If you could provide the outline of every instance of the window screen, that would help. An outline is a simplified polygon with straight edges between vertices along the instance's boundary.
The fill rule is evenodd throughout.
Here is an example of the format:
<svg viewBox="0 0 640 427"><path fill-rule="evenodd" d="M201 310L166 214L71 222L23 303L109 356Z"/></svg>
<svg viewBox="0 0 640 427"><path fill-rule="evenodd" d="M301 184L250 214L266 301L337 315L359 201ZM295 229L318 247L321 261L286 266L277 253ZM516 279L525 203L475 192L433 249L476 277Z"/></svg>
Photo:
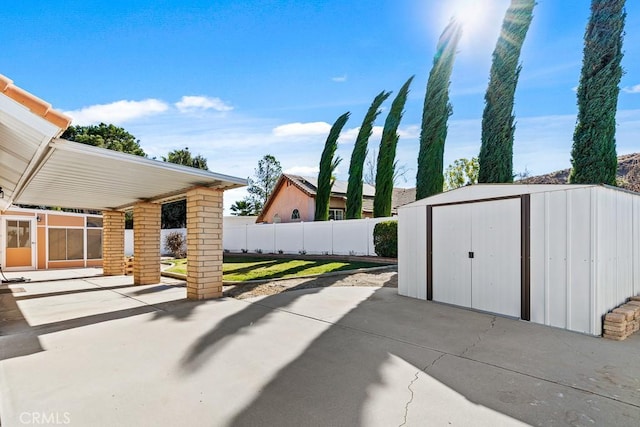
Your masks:
<svg viewBox="0 0 640 427"><path fill-rule="evenodd" d="M80 260L84 259L84 229L49 228L49 261L72 260Z"/></svg>
<svg viewBox="0 0 640 427"><path fill-rule="evenodd" d="M87 229L87 259L102 259L102 230L96 229Z"/></svg>

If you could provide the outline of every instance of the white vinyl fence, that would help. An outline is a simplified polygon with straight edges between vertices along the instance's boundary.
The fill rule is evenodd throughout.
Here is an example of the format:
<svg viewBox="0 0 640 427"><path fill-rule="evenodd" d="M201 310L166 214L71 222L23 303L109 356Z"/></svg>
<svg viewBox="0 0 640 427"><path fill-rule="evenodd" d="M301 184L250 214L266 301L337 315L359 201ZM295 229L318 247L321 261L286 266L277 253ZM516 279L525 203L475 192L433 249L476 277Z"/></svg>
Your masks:
<svg viewBox="0 0 640 427"><path fill-rule="evenodd" d="M233 252L251 252L318 255L326 254L335 255L359 255L376 256L373 241L373 227L380 222L398 218L376 218L371 219L270 224L230 225L223 226L223 249ZM125 255L133 255L133 230L125 230ZM162 229L161 234L161 252L165 255L168 251L164 244L165 236L170 233L176 231L186 234L186 229Z"/></svg>

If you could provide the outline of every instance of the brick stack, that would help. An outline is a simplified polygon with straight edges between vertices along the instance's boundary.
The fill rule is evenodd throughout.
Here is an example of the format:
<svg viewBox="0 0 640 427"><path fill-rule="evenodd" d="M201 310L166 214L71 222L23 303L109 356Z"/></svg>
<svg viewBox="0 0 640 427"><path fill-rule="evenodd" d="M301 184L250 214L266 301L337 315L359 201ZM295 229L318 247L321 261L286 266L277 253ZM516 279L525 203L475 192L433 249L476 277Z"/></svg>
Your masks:
<svg viewBox="0 0 640 427"><path fill-rule="evenodd" d="M132 257L125 257L124 259L125 267L124 274L127 275L133 275L134 265L134 258Z"/></svg>
<svg viewBox="0 0 640 427"><path fill-rule="evenodd" d="M628 302L616 308L611 312L606 314L603 329L603 337L609 339L620 341L623 340L640 329L640 296L635 296L630 298Z"/></svg>

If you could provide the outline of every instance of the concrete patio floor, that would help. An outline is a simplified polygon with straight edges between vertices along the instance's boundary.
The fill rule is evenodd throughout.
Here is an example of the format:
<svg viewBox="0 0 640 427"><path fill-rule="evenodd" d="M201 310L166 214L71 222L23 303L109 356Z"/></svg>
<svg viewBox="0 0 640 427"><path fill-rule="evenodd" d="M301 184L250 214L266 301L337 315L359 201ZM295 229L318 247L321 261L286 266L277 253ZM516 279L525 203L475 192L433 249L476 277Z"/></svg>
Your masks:
<svg viewBox="0 0 640 427"><path fill-rule="evenodd" d="M131 276L86 278L10 285L14 293L0 293L0 424L6 426L35 424L39 421L78 426L203 426L413 426L584 425L636 426L640 424L640 335L619 343L528 323L397 296L397 289L346 287L309 289L244 300L187 301L180 281L165 279L158 285L132 286Z"/></svg>

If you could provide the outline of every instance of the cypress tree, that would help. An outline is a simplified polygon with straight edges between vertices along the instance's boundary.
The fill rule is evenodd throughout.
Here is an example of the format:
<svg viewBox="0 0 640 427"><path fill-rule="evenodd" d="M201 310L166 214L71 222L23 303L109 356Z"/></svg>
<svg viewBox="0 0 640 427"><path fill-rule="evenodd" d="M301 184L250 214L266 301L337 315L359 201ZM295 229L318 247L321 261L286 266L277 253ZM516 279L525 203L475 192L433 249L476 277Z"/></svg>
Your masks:
<svg viewBox="0 0 640 427"><path fill-rule="evenodd" d="M513 181L513 143L515 127L513 113L515 92L521 67L518 63L522 46L533 17L532 12L535 5L535 0L512 0L502 23L501 33L494 51L489 84L485 97L485 105L482 121L482 143L479 156L479 171L478 182L485 183L504 183Z"/></svg>
<svg viewBox="0 0 640 427"><path fill-rule="evenodd" d="M625 0L591 0L591 15L586 29L581 76L577 92L578 108L578 117L573 139L572 156L572 168L569 179L570 183L603 183L612 185L616 184L617 160L615 137L615 119L619 90L619 84L623 72L620 64L623 55L622 47L626 14L624 10Z"/></svg>
<svg viewBox="0 0 640 427"><path fill-rule="evenodd" d="M443 173L443 159L445 142L447 134L447 120L452 113L452 109L449 99L449 85L457 46L462 33L462 26L452 19L442 33L438 42L437 49L429 76L424 103L420 139L420 148L416 181L416 200L421 199L442 192L444 180Z"/></svg>
<svg viewBox="0 0 640 427"><path fill-rule="evenodd" d="M347 190L346 215L346 219L360 219L362 215L363 175L364 164L367 154L367 147L369 139L372 133L373 123L381 111L380 106L389 96L391 92L382 91L375 97L366 114L358 134L352 154L349 169L349 177Z"/></svg>
<svg viewBox="0 0 640 427"><path fill-rule="evenodd" d="M339 157L334 158L335 153L338 145L337 141L341 131L350 116L350 112L346 112L338 118L332 127L327 138L320 160L317 184L315 206L315 221L327 221L329 218L330 196L333 183L333 173L341 160Z"/></svg>
<svg viewBox="0 0 640 427"><path fill-rule="evenodd" d="M389 113L385 121L378 155L376 177L376 183L374 203L374 217L386 217L391 215L393 186L394 182L394 172L396 165L396 149L399 136L397 132L403 113L410 86L414 76L411 76L401 88L393 102Z"/></svg>

